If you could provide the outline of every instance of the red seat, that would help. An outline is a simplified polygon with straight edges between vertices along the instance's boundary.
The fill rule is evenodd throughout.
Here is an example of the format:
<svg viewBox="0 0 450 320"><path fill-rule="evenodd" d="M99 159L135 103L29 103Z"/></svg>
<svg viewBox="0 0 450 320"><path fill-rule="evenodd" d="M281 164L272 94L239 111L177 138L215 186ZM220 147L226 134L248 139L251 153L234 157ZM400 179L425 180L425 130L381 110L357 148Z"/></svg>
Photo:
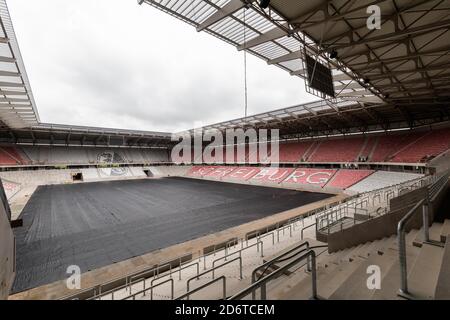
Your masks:
<svg viewBox="0 0 450 320"><path fill-rule="evenodd" d="M358 170L344 169L340 169L326 186L327 187L334 187L338 188L345 189L357 183L368 176L374 172L373 170Z"/></svg>
<svg viewBox="0 0 450 320"><path fill-rule="evenodd" d="M306 152L311 146L313 142L299 142L295 143L284 143L279 145L279 161L280 163L287 162L298 162L302 160L302 158Z"/></svg>
<svg viewBox="0 0 450 320"><path fill-rule="evenodd" d="M394 156L390 161L393 162L412 163L425 162L430 159L442 153L450 148L450 129L444 129L440 130L436 130L423 135L422 137L415 142L402 149L397 153Z"/></svg>
<svg viewBox="0 0 450 320"><path fill-rule="evenodd" d="M308 161L313 162L353 162L357 160L358 155L359 155L364 144L365 138L349 138L345 139L338 139L322 141L318 147L315 151L310 157Z"/></svg>
<svg viewBox="0 0 450 320"><path fill-rule="evenodd" d="M23 163L22 159L15 149L12 147L1 147L0 150L0 165L18 165Z"/></svg>

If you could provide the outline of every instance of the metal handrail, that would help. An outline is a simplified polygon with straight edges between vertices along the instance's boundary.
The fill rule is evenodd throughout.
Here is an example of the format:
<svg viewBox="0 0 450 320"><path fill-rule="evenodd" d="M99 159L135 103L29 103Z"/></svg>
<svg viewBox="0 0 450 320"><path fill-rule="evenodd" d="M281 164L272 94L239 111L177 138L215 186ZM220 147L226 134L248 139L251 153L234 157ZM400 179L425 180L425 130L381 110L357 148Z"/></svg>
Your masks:
<svg viewBox="0 0 450 320"><path fill-rule="evenodd" d="M129 300L130 298L133 300L135 300L136 296L140 294L144 294L142 295L145 296L145 293L150 290L151 292L151 300L153 300L153 289L162 285L168 282L172 283L171 284L171 300L173 300L174 294L174 280L171 278L168 279L148 288L146 288L128 296L120 300Z"/></svg>
<svg viewBox="0 0 450 320"><path fill-rule="evenodd" d="M275 236L273 231L271 232L267 232L263 235L261 235L257 237L257 241L262 241L260 240L270 235L272 236L272 245L275 245Z"/></svg>
<svg viewBox="0 0 450 320"><path fill-rule="evenodd" d="M188 264L182 267L180 266L178 270L179 276L179 280L181 280L181 271L188 268L192 267L192 266L196 265L197 269L197 275L198 275L200 271L199 269L200 267L199 268L199 263L198 261L191 264Z"/></svg>
<svg viewBox="0 0 450 320"><path fill-rule="evenodd" d="M279 234L282 229L283 231L283 236L284 234L284 230L287 228L289 228L290 232L290 237L292 237L292 225L290 224L285 224L287 225L283 225L278 228L277 228L276 232L277 230L277 242L281 241L279 239Z"/></svg>
<svg viewBox="0 0 450 320"><path fill-rule="evenodd" d="M408 295L407 270L406 248L405 231L405 227L406 225L414 215L415 211L422 205L427 201L423 199L416 204L399 222L397 228L399 255L400 272L401 274L400 293L403 294ZM428 225L426 227L424 224L424 230L427 229Z"/></svg>
<svg viewBox="0 0 450 320"><path fill-rule="evenodd" d="M221 276L206 283L190 291L189 291L182 295L174 299L175 300L180 300L184 298L188 298L186 299L189 300L189 296L196 292L197 292L219 281L223 281L223 299L226 299L226 278L225 276Z"/></svg>
<svg viewBox="0 0 450 320"><path fill-rule="evenodd" d="M310 246L309 241L305 241L299 245L294 247L287 251L282 253L267 261L253 270L251 275L252 283L256 281L256 272L260 269L269 265L288 254L297 250L305 246L306 246L306 249L309 249Z"/></svg>
<svg viewBox="0 0 450 320"><path fill-rule="evenodd" d="M316 222L308 226L302 228L301 233L301 240L303 240L304 236L304 230L305 230L311 227L316 225L318 223Z"/></svg>
<svg viewBox="0 0 450 320"><path fill-rule="evenodd" d="M152 269L142 271L138 273L136 273L129 278L128 286L130 287L130 291L132 285L139 282L143 279L148 279L146 278L154 277L158 278L160 273L159 272L160 268L168 266L169 268L169 274L171 278L172 276L172 262L168 262L161 265L158 265ZM153 271L153 275L152 276L148 276L144 275L148 272L150 272Z"/></svg>
<svg viewBox="0 0 450 320"><path fill-rule="evenodd" d="M237 260L239 260L240 264L240 279L244 278L243 277L242 272L242 259L241 257L237 257L233 259L225 262L224 263L213 268L205 271L201 273L197 276L192 277L187 280L186 285L187 291L190 291L190 282L195 279L198 279L199 277L209 273L212 273L213 280L215 277L215 273L214 271Z"/></svg>
<svg viewBox="0 0 450 320"><path fill-rule="evenodd" d="M257 241L257 242L251 245L234 252L230 253L227 255L223 257L215 259L212 264L213 269L214 268L216 262L222 260L223 258L226 262L227 261L226 258L236 254L239 254L239 257L242 257L242 252L246 250L255 246L257 246L257 252L259 252L259 247L261 244L261 257L264 257L264 251L263 242L261 241Z"/></svg>
<svg viewBox="0 0 450 320"><path fill-rule="evenodd" d="M287 270L301 261L309 257L311 262L312 288L312 299L317 299L317 287L316 264L316 255L314 250L309 250L309 251L282 267L273 272L244 289L230 297L229 300L234 300L241 299L253 292L259 288L261 289L261 300L266 300L266 284L272 279L283 273Z"/></svg>

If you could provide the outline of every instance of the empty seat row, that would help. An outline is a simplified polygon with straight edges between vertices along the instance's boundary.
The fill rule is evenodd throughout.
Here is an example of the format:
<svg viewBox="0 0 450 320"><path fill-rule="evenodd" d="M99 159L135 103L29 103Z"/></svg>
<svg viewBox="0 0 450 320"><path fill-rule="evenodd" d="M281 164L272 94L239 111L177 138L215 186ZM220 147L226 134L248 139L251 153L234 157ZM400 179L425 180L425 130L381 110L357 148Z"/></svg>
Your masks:
<svg viewBox="0 0 450 320"><path fill-rule="evenodd" d="M237 181L253 183L279 184L292 187L304 185L314 186L323 188L325 186L334 188L345 189L355 184L371 175L375 171L369 170L331 169L303 168L256 167L214 166L193 166L186 174L187 177L203 178L216 180L231 181Z"/></svg>

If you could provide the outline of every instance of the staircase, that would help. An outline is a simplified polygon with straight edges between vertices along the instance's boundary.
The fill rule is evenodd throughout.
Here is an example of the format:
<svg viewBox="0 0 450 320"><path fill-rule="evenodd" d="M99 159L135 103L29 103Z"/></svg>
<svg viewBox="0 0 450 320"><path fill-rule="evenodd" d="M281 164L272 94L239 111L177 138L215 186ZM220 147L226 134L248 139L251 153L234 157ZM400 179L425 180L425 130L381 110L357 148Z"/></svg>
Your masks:
<svg viewBox="0 0 450 320"><path fill-rule="evenodd" d="M398 295L400 284L400 274L399 255L396 235L363 244L331 254L322 254L317 261L317 280L318 296L323 299L342 300L388 300L405 299ZM425 243L422 239L422 230L413 230L406 234L406 244L408 279L409 291L413 299L450 299L450 219L442 223L434 223L430 229L430 239L434 244ZM269 299L309 299L311 295L311 277L303 269L289 276L284 277L284 284L272 289L267 295ZM371 266L379 266L380 276L380 288L369 289L367 285L368 278L373 274L367 272ZM436 243L442 239L446 239L444 243Z"/></svg>

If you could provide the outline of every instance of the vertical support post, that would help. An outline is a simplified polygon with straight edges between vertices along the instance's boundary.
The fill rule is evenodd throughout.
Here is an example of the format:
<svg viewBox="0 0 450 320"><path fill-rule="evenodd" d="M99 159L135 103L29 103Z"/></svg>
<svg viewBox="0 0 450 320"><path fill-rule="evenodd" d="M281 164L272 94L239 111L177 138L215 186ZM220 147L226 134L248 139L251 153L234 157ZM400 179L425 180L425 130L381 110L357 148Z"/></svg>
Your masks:
<svg viewBox="0 0 450 320"><path fill-rule="evenodd" d="M261 300L266 300L266 283L263 283L261 286Z"/></svg>
<svg viewBox="0 0 450 320"><path fill-rule="evenodd" d="M427 242L430 240L429 237L429 210L428 201L424 202L424 203L422 208L424 233L424 241Z"/></svg>
<svg viewBox="0 0 450 320"><path fill-rule="evenodd" d="M400 271L401 285L400 292L403 294L408 294L407 273L407 266L406 253L405 240L405 236L403 228L399 230L398 231L398 235L399 253Z"/></svg>

